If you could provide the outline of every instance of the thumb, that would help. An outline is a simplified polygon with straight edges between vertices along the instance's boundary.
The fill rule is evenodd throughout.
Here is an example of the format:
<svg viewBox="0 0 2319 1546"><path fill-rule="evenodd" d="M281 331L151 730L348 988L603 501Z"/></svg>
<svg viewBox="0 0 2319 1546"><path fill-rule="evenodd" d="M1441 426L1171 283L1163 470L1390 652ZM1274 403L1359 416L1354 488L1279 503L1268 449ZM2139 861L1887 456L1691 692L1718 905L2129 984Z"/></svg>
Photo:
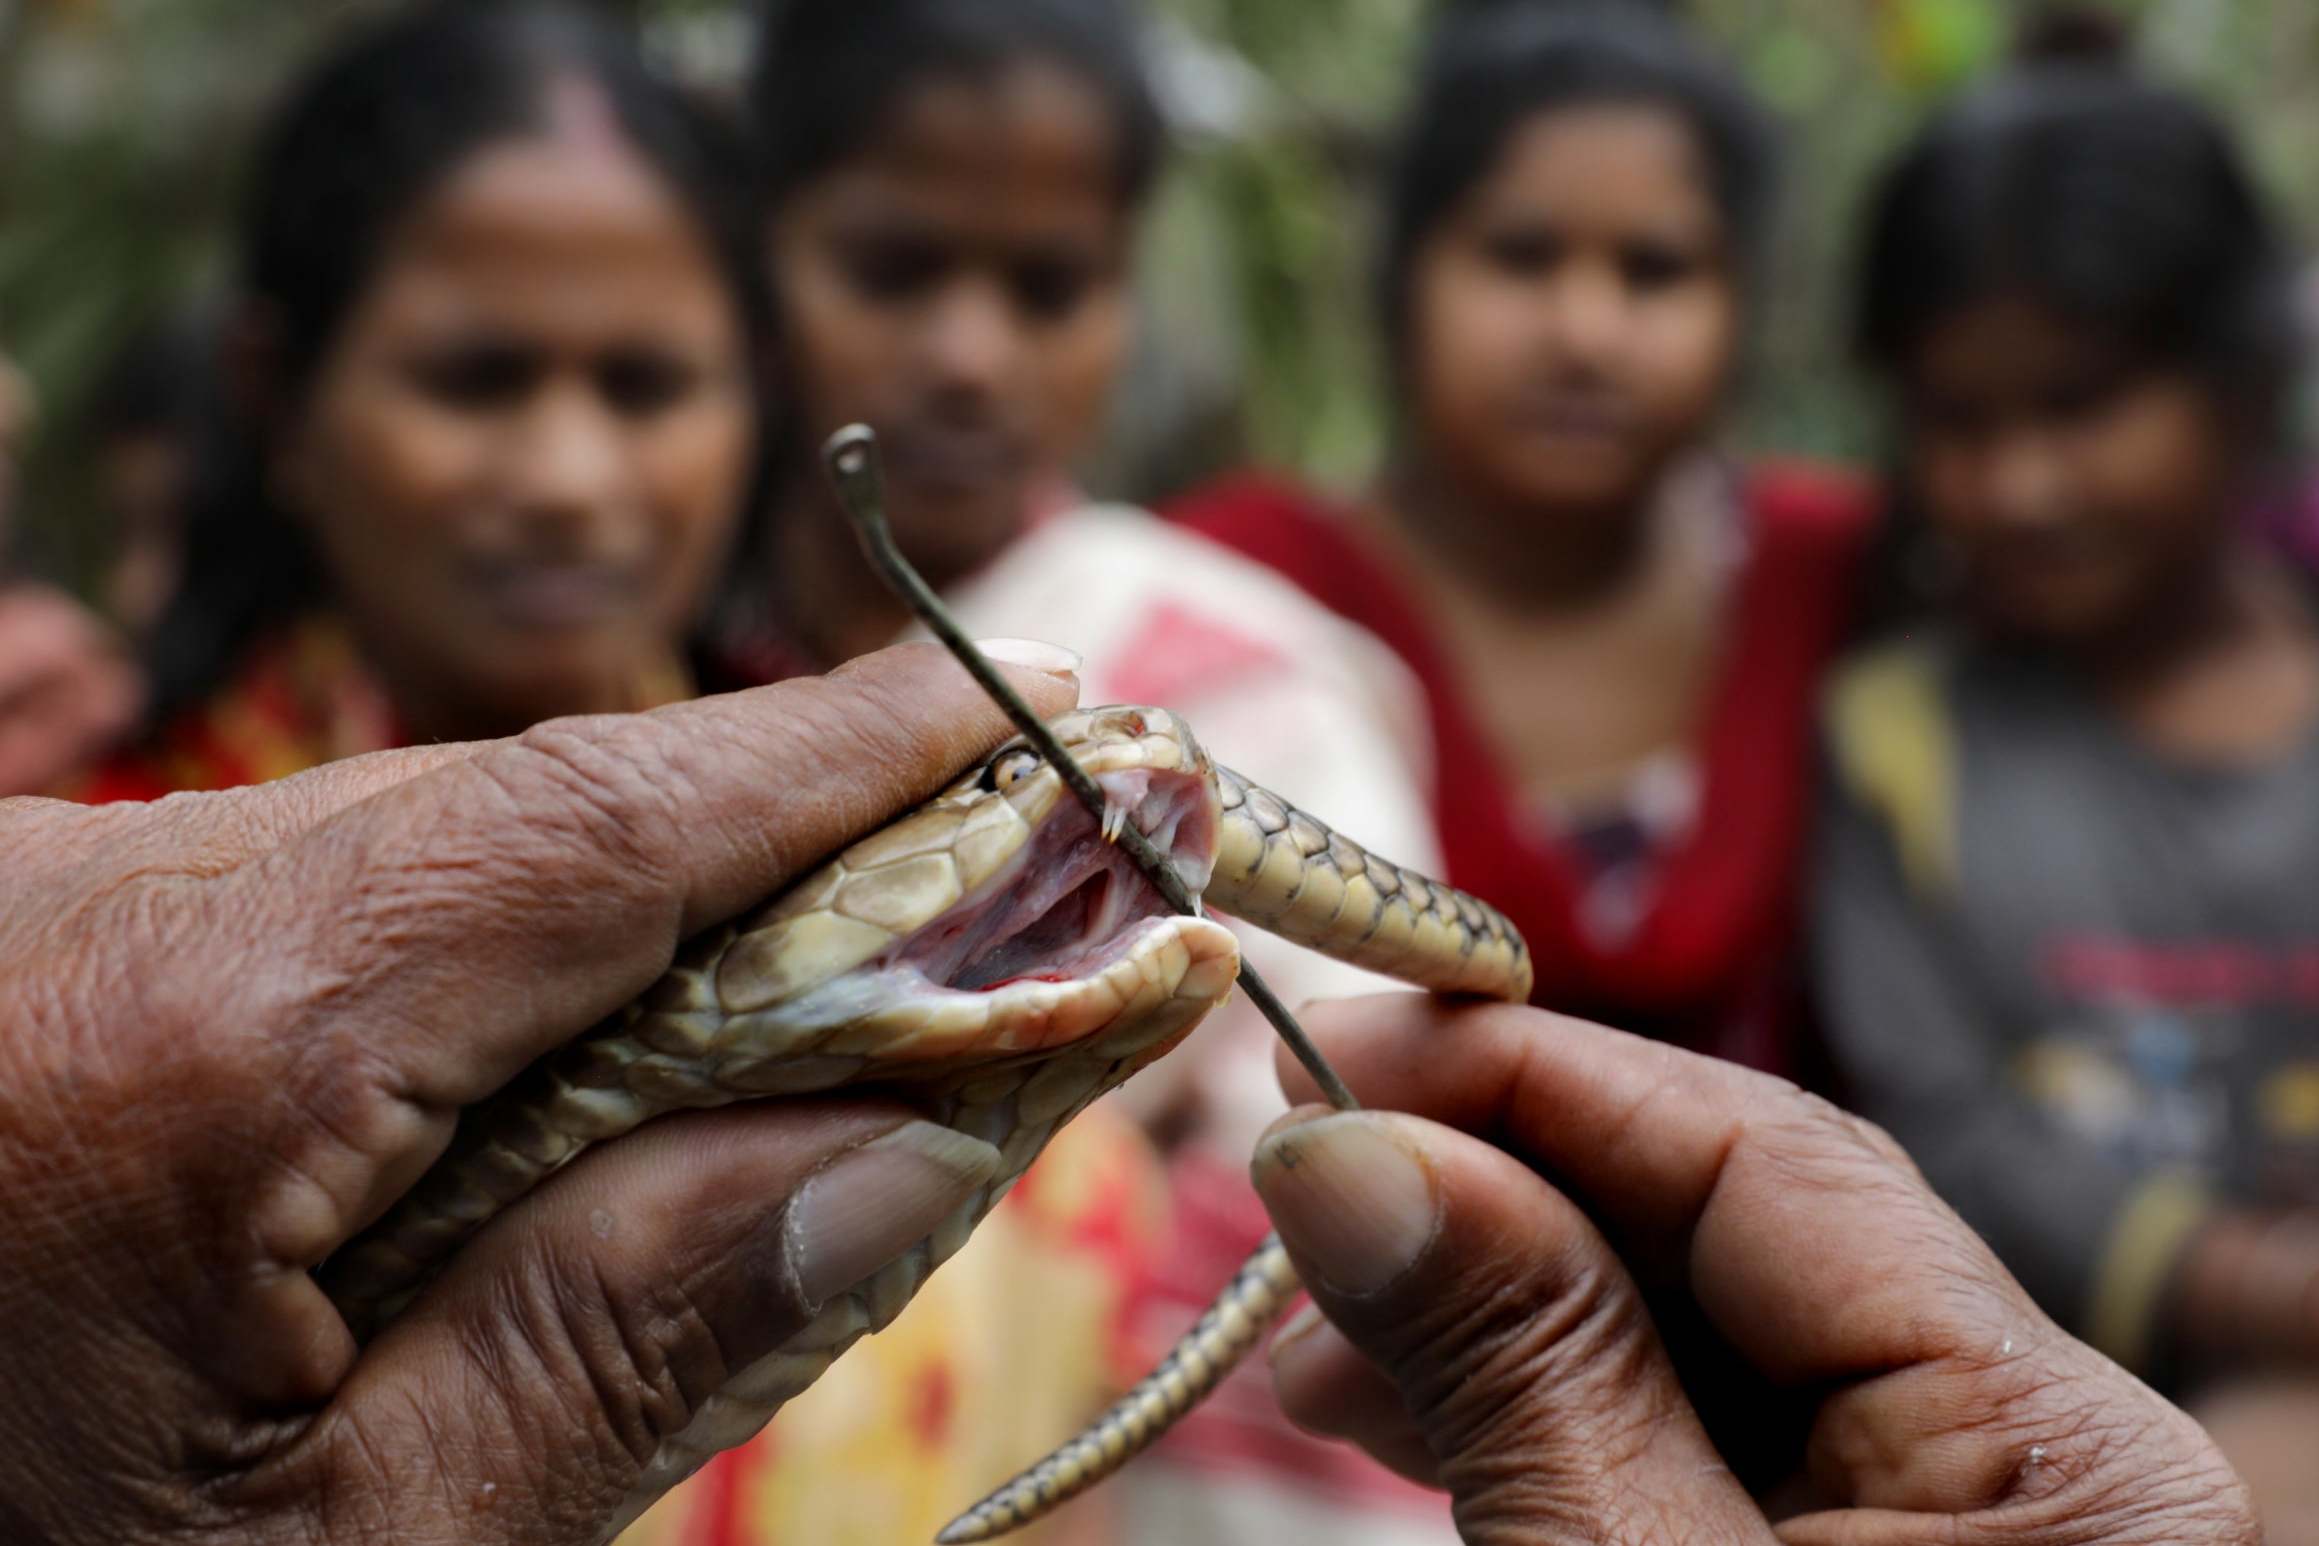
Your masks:
<svg viewBox="0 0 2319 1546"><path fill-rule="evenodd" d="M879 1102L799 1101L669 1117L589 1152L492 1222L364 1354L338 1398L320 1458L341 1497L386 1474L372 1507L397 1523L393 1538L520 1546L597 1539L718 1450L743 1441L861 1331L898 1311L931 1266L928 1241L981 1209L1001 1160L992 1147Z"/></svg>
<svg viewBox="0 0 2319 1546"><path fill-rule="evenodd" d="M1334 1329L1308 1334L1277 1364L1284 1404L1302 1422L1305 1391L1327 1389L1339 1403L1360 1381L1321 1372L1338 1335L1381 1370L1435 1461L1435 1477L1452 1493L1458 1530L1468 1543L1773 1540L1769 1526L1718 1456L1684 1395L1630 1275L1584 1214L1520 1162L1474 1138L1412 1116L1371 1112L1315 1114L1288 1115L1258 1145L1253 1180L1306 1286ZM1359 1435L1389 1432L1394 1420L1337 1410L1311 1425Z"/></svg>

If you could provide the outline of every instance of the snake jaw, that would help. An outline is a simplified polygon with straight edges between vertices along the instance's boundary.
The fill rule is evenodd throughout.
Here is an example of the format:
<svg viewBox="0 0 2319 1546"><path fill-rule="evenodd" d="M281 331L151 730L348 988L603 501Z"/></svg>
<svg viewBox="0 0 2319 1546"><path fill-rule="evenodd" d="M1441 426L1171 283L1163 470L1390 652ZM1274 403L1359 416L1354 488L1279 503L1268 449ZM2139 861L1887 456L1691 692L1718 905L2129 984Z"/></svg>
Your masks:
<svg viewBox="0 0 2319 1546"><path fill-rule="evenodd" d="M1186 989L1221 1000L1238 970L1228 932L1189 930L1113 838L1131 818L1192 883L1204 883L1219 840L1211 785L1196 772L1146 767L1099 773L1108 800L1101 824L1067 799L1048 809L1026 842L972 894L959 899L869 961L774 1011L803 1032L819 1024L836 1033L814 1040L816 1054L875 1053L882 1064L1013 1057L1067 1047Z"/></svg>
<svg viewBox="0 0 2319 1546"><path fill-rule="evenodd" d="M869 937L865 918L889 900L876 890L853 902L879 874L920 869L931 857L923 847L885 840L867 864L860 844L839 862L826 908L780 926L743 931L712 970L721 1019L712 1045L736 1049L717 1063L718 1082L758 1093L796 1093L874 1078L904 1081L1026 1056L1049 1056L1137 1016L1202 962L1217 962L1211 996L1220 1002L1238 969L1228 934L1184 931L1153 884L1085 809L1061 794L1049 770L981 803L1008 816L1016 836L1005 855L982 865L974 884L938 895ZM1220 841L1220 806L1209 770L1142 758L1092 771L1121 823L1132 819L1192 887L1206 884ZM800 926L862 938L811 985L795 987ZM786 992L766 995L767 980L780 979ZM1209 972L1193 974L1207 994Z"/></svg>

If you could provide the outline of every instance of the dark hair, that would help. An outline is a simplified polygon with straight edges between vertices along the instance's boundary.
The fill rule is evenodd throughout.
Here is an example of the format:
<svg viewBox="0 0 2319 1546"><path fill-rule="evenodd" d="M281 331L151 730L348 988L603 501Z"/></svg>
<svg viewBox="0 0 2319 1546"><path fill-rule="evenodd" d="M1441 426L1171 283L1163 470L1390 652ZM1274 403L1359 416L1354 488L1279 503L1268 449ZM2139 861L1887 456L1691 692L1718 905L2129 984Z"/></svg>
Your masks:
<svg viewBox="0 0 2319 1546"><path fill-rule="evenodd" d="M134 329L116 349L100 372L76 427L79 442L85 449L121 438L187 432L195 420L214 344L209 316L187 309L151 319Z"/></svg>
<svg viewBox="0 0 2319 1546"><path fill-rule="evenodd" d="M1396 359L1403 350L1409 285L1417 252L1439 222L1496 163L1510 137L1537 114L1583 106L1630 103L1664 108L1689 126L1706 167L1710 194L1724 222L1745 278L1759 259L1776 193L1779 154L1771 124L1737 74L1699 48L1671 16L1642 0L1500 0L1469 2L1451 9L1432 34L1389 185L1378 284L1386 338Z"/></svg>
<svg viewBox="0 0 2319 1546"><path fill-rule="evenodd" d="M2115 11L2091 5L2055 4L2027 17L2018 30L2013 49L2014 61L2023 64L2054 64L2066 61L2113 64L2124 60L2131 51L2132 32L2125 18Z"/></svg>
<svg viewBox="0 0 2319 1546"><path fill-rule="evenodd" d="M1116 135L1118 189L1122 202L1133 207L1150 190L1161 160L1165 130L1145 67L1136 17L1127 0L774 0L768 9L749 93L760 195L772 207L861 148L886 124L902 95L935 76L989 74L1028 57L1049 60L1069 69L1097 90L1112 114Z"/></svg>
<svg viewBox="0 0 2319 1546"><path fill-rule="evenodd" d="M748 356L762 405L771 323L735 136L649 71L629 39L584 11L545 0L440 0L360 32L311 69L274 114L259 144L246 193L239 248L243 299L261 309L271 325L274 394L294 398L320 364L369 283L397 224L476 150L544 127L548 92L560 80L577 79L598 90L630 146L674 188L707 237L749 334ZM188 512L186 579L157 627L151 657L154 727L213 692L255 640L309 603L323 582L302 532L268 498L263 429L250 408L222 392L207 424ZM759 490L752 487L730 576L737 587L757 572ZM705 625L694 651L705 656L711 638Z"/></svg>
<svg viewBox="0 0 2319 1546"><path fill-rule="evenodd" d="M1854 325L1858 348L1868 363L1896 371L1930 330L1963 307L2015 293L2122 340L2145 360L2185 367L2207 378L2264 426L2275 416L2294 350L2288 260L2279 237L2225 130L2207 110L2187 96L2106 65L2075 63L2021 67L1972 92L1940 114L1884 178L1871 203Z"/></svg>

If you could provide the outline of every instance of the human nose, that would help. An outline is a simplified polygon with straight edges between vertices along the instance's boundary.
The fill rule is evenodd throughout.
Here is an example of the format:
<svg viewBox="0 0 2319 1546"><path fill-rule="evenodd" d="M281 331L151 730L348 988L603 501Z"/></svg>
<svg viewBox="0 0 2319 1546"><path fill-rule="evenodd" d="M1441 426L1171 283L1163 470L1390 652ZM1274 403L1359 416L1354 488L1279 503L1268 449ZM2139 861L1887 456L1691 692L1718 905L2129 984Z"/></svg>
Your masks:
<svg viewBox="0 0 2319 1546"><path fill-rule="evenodd" d="M1983 477L1987 507L1998 519L2013 525L2043 525L2061 518L2068 512L2066 456L2050 434L2034 427L2024 425L1994 437L1987 450Z"/></svg>
<svg viewBox="0 0 2319 1546"><path fill-rule="evenodd" d="M932 313L925 341L926 358L935 382L946 391L982 394L997 391L1018 362L1024 345L1022 324L1011 302L997 282L967 277L950 287Z"/></svg>
<svg viewBox="0 0 2319 1546"><path fill-rule="evenodd" d="M1618 274L1606 264L1581 262L1564 264L1550 282L1547 334L1557 354L1569 361L1591 367L1603 365L1615 351L1626 320L1627 304L1625 288Z"/></svg>
<svg viewBox="0 0 2319 1546"><path fill-rule="evenodd" d="M570 519L590 516L616 501L626 480L627 466L621 426L597 394L582 383L574 382L544 388L520 420L502 469L512 504L530 515Z"/></svg>

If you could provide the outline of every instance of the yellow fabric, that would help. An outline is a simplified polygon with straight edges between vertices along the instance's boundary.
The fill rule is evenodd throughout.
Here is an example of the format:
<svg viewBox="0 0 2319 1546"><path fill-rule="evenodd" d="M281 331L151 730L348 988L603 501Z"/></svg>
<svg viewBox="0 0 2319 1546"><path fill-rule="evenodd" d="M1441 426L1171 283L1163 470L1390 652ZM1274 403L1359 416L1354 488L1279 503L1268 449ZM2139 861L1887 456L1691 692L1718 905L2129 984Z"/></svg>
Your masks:
<svg viewBox="0 0 2319 1546"><path fill-rule="evenodd" d="M2158 1309L2173 1271L2192 1235L2208 1215L2209 1193L2195 1181L2179 1175L2163 1175L2144 1184L2121 1209L2097 1269L2087 1323L2088 1341L2128 1369L2145 1368L2152 1353Z"/></svg>
<svg viewBox="0 0 2319 1546"><path fill-rule="evenodd" d="M1908 885L1923 898L1949 898L1955 894L1960 864L1956 820L1958 771L1954 727L1942 696L1936 655L1922 646L1902 645L1868 655L1840 671L1827 696L1826 721L1837 771L1854 797L1886 819Z"/></svg>
<svg viewBox="0 0 2319 1546"><path fill-rule="evenodd" d="M2273 1140L2306 1141L2319 1136L2319 1063L2297 1063L2277 1069L2265 1080L2259 1095L2260 1120L2264 1133Z"/></svg>

